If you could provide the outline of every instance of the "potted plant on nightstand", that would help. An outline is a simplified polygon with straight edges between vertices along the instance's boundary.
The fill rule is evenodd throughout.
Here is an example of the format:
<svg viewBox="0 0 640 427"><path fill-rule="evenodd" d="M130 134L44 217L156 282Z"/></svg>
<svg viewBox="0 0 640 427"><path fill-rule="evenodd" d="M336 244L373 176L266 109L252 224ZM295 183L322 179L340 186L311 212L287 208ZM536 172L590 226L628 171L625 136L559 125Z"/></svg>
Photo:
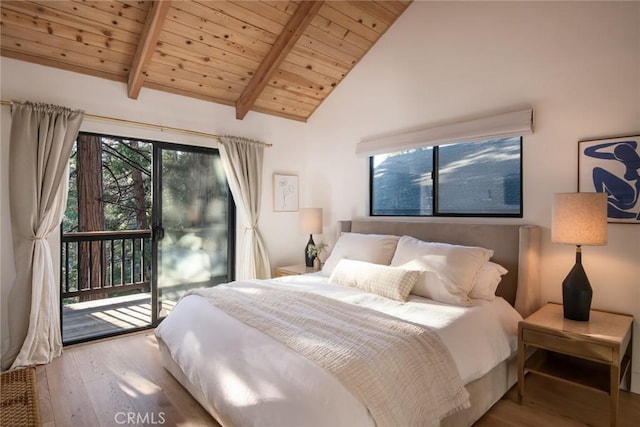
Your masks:
<svg viewBox="0 0 640 427"><path fill-rule="evenodd" d="M307 253L308 256L313 259L313 265L315 270L320 270L321 266L321 262L319 256L328 246L323 242L321 242L316 244L312 244L308 246Z"/></svg>

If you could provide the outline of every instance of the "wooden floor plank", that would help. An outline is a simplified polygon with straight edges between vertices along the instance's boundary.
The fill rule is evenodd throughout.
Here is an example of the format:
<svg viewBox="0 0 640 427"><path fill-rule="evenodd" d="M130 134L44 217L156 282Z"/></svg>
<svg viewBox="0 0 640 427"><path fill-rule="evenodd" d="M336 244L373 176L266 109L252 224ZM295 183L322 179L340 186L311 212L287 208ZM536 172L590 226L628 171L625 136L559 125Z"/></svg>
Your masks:
<svg viewBox="0 0 640 427"><path fill-rule="evenodd" d="M564 419L556 414L545 412L533 407L522 405L507 399L503 399L491 409L491 411L478 421L475 425L477 427L512 427L516 426L523 427L538 427L543 426L566 427L583 427L584 423L569 419Z"/></svg>
<svg viewBox="0 0 640 427"><path fill-rule="evenodd" d="M51 425L55 423L51 401L51 397L49 392L49 388L46 371L46 367L44 365L36 367L36 378L40 411L40 416L43 426L47 425Z"/></svg>
<svg viewBox="0 0 640 427"><path fill-rule="evenodd" d="M126 296L102 299L93 301L69 304L63 306L62 315L62 323L63 341L70 342L81 340L103 335L123 332L130 329L151 326L151 305L149 293L143 293Z"/></svg>
<svg viewBox="0 0 640 427"><path fill-rule="evenodd" d="M105 377L86 384L94 412L99 421L99 425L105 427L109 427L120 424L121 419L123 421L127 420L128 414L138 414L137 408L132 403L127 394L122 389L115 378L111 376ZM135 422L135 425L139 425L144 424Z"/></svg>
<svg viewBox="0 0 640 427"><path fill-rule="evenodd" d="M170 399L167 396L164 390L153 381L133 371L127 371L120 374L117 379L120 386L129 396L136 409L135 412L147 417L150 421L146 424L153 424L151 418L155 417L156 423L160 423L170 426L175 426L184 425L188 421L178 408L174 406Z"/></svg>
<svg viewBox="0 0 640 427"><path fill-rule="evenodd" d="M195 399L181 386L176 387L177 382L162 366L160 360L158 344L152 331L140 336L141 339L129 340L127 347L127 351L130 355L130 360L134 363L136 370L147 378L152 378L154 383L163 390L166 397L174 408L178 410L189 426L204 426L211 425L202 421L211 422L209 415ZM145 354L149 356L145 359L134 356L141 354Z"/></svg>
<svg viewBox="0 0 640 427"><path fill-rule="evenodd" d="M46 376L53 409L54 421L56 426L63 426L67 425L76 426L95 426L99 425L97 416L92 409L92 405L89 395L89 391L81 379L80 372L73 357L67 357L61 356L46 366Z"/></svg>
<svg viewBox="0 0 640 427"><path fill-rule="evenodd" d="M177 425L185 427L220 427L215 421L161 365L158 347L153 331L149 330L114 338L67 347L61 356L48 365L37 368L38 391L43 427L80 426L107 426L119 425L114 417L130 413L143 418L130 425ZM476 427L529 427L550 426L559 427L608 426L608 413L607 396L556 383L549 379L528 375L524 405L516 403L516 392L514 387L476 423ZM620 397L619 427L637 426L640 419L640 395L622 391Z"/></svg>
<svg viewBox="0 0 640 427"><path fill-rule="evenodd" d="M549 426L560 427L581 427L585 426L600 427L609 427L609 399L607 395L580 387L558 382L551 379L536 375L527 375L525 393L525 398L522 405L516 403L517 395L515 387L510 390L476 425L481 427L492 426L527 427ZM640 423L640 395L624 391L620 391L618 427L637 427Z"/></svg>

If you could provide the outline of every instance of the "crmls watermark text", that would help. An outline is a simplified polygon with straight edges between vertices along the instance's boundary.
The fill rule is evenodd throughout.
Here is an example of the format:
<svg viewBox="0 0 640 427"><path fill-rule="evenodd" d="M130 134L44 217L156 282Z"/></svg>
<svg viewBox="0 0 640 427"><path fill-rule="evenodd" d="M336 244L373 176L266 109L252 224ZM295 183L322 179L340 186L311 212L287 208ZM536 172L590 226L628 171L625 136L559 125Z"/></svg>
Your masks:
<svg viewBox="0 0 640 427"><path fill-rule="evenodd" d="M161 425L165 423L165 413L163 412L154 413L152 412L143 413L131 412L117 412L114 417L115 422L120 425L125 425L129 424L136 425L142 424L149 425Z"/></svg>

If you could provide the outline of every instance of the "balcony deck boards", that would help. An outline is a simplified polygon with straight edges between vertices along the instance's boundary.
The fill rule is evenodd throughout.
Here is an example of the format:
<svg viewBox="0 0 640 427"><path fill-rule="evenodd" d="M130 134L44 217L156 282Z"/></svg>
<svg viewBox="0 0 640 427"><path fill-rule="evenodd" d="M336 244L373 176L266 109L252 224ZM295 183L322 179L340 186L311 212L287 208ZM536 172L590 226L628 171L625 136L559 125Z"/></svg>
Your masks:
<svg viewBox="0 0 640 427"><path fill-rule="evenodd" d="M65 305L62 310L62 329L64 342L74 342L127 331L133 329L151 327L151 317L152 311L150 293L141 293L133 295L116 297ZM175 305L174 301L164 301L162 306L169 311Z"/></svg>

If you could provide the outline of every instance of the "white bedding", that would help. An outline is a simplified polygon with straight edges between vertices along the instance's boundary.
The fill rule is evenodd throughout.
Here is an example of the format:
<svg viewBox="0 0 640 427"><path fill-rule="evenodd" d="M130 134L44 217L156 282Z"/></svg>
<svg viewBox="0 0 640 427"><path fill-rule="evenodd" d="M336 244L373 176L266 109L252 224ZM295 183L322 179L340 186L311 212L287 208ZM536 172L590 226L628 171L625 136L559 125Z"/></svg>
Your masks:
<svg viewBox="0 0 640 427"><path fill-rule="evenodd" d="M191 295L182 299L156 330L156 334L168 347L172 357L192 383L200 388L222 418L238 426L355 426L373 426L374 422L364 405L349 393L340 382L312 362L270 337L248 326L219 310L201 297ZM327 277L316 275L287 276L273 281L283 286L306 290L350 303L363 305L412 322L425 325L435 329L451 353L462 380L466 384L484 375L515 351L517 323L521 318L511 306L499 297L493 302L477 300L472 307L461 307L438 303L412 295L407 303L402 303L355 289L327 284Z"/></svg>

